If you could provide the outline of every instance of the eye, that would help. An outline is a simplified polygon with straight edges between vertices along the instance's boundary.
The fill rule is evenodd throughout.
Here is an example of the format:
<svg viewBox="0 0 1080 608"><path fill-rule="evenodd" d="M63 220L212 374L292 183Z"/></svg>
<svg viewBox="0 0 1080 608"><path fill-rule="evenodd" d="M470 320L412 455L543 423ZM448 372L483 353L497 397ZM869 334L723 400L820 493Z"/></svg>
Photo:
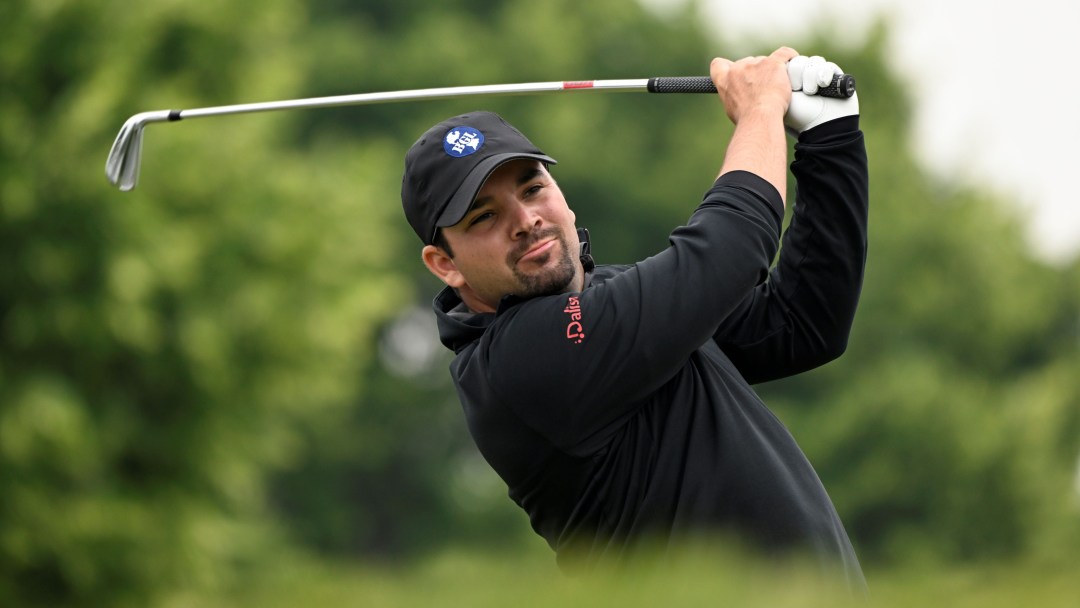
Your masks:
<svg viewBox="0 0 1080 608"><path fill-rule="evenodd" d="M539 183L533 185L526 189L525 194L526 197L532 196L540 192L543 187L543 185Z"/></svg>
<svg viewBox="0 0 1080 608"><path fill-rule="evenodd" d="M481 213L471 218L468 225L472 226L487 220L495 216L491 211Z"/></svg>

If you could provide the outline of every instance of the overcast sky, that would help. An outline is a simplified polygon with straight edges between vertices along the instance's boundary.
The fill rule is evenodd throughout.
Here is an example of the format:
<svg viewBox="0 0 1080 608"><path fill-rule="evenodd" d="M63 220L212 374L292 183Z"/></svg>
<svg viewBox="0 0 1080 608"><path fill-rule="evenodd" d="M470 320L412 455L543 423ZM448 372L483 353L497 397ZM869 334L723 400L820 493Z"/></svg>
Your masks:
<svg viewBox="0 0 1080 608"><path fill-rule="evenodd" d="M911 128L923 166L935 173L992 188L1030 215L1028 237L1034 250L1047 260L1065 260L1080 254L1080 200L1075 182L1080 178L1080 72L1076 59L1075 33L1080 24L1080 3L1046 0L1006 3L966 0L703 0L709 19L726 40L735 41L749 51L763 44L794 44L800 33L822 22L834 23L836 34L852 36L856 43L864 39L867 27L877 15L891 16L893 69L916 88L916 121ZM646 5L660 5L683 0L643 0Z"/></svg>

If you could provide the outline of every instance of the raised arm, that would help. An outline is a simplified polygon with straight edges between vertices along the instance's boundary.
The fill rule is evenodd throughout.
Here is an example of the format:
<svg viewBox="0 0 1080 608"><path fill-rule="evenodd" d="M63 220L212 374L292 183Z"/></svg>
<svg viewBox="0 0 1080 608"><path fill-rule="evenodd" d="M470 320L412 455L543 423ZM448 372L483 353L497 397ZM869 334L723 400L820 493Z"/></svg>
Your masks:
<svg viewBox="0 0 1080 608"><path fill-rule="evenodd" d="M792 171L796 179L797 191L793 217L783 239L780 258L768 281L753 291L720 326L714 338L750 382L759 382L796 374L832 360L844 352L859 298L867 254L868 168L865 146L859 124L857 96L847 100L828 99L795 92L785 122L790 133L798 137ZM815 90L816 83L828 81L839 68L819 58L797 57L788 64L793 90Z"/></svg>
<svg viewBox="0 0 1080 608"><path fill-rule="evenodd" d="M726 152L720 175L739 170L753 173L769 182L780 194L782 200L786 200L786 164L787 144L782 120L788 110L791 97L787 67L787 62L798 54L793 49L782 47L766 57L745 58L735 62L722 58L715 58L710 65L711 76L729 118L736 126Z"/></svg>

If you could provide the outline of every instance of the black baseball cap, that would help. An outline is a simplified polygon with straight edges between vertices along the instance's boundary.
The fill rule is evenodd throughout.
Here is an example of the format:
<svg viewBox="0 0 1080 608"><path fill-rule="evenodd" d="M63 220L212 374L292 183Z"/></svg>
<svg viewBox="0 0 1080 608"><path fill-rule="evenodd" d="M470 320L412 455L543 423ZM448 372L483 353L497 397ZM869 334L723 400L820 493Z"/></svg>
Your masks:
<svg viewBox="0 0 1080 608"><path fill-rule="evenodd" d="M519 131L495 113L477 111L449 118L430 128L415 142L406 154L401 196L404 212L411 226L425 244L432 244L437 228L455 225L463 218L473 203L476 195L492 172L506 162L517 159L534 159L547 164L556 164L555 160L542 152Z"/></svg>

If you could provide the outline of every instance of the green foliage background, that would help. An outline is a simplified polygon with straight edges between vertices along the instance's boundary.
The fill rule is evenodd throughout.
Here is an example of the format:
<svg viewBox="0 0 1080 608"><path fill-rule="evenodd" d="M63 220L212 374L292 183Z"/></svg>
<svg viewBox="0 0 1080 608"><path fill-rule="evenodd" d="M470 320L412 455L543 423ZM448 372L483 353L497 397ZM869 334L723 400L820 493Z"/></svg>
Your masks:
<svg viewBox="0 0 1080 608"><path fill-rule="evenodd" d="M124 119L140 111L360 92L488 83L705 74L711 57L730 54L728 42L709 38L692 5L658 16L627 2L374 1L154 2L10 0L0 13L0 605L143 605L214 596L256 599L268 573L295 566L349 578L350 568L415 564L458 546L483 551L546 550L469 443L427 310L437 286L419 263L418 245L399 212L401 158L418 133L442 118L479 107L503 113L560 162L554 171L603 263L630 262L659 250L709 187L731 131L716 98L622 94L470 99L201 119L148 128L140 186L119 194L101 173L108 147ZM976 185L947 182L919 162L909 144L912 103L886 60L887 25L882 24L858 48L838 47L823 35L775 42L829 57L857 76L871 163L871 249L866 287L848 354L826 368L760 388L815 463L869 571L933 564L948 569L1075 563L1080 532L1080 379L1080 262L1050 267L1025 246L1016 207Z"/></svg>

